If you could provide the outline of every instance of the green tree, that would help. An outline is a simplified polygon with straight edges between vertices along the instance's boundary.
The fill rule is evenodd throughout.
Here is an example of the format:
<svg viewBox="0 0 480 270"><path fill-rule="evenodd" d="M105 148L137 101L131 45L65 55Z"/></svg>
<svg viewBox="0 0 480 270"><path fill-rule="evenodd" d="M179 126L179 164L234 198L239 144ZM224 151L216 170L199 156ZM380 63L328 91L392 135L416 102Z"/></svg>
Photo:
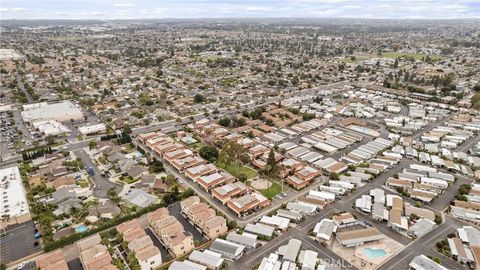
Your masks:
<svg viewBox="0 0 480 270"><path fill-rule="evenodd" d="M89 144L89 149L91 150L97 146L97 142L93 140L94 141L90 141Z"/></svg>
<svg viewBox="0 0 480 270"><path fill-rule="evenodd" d="M246 182L248 178L247 175L246 175L243 173L242 173L238 176L238 180L242 182Z"/></svg>
<svg viewBox="0 0 480 270"><path fill-rule="evenodd" d="M205 102L205 97L201 94L196 94L194 97L194 102L197 103L201 103Z"/></svg>
<svg viewBox="0 0 480 270"><path fill-rule="evenodd" d="M219 155L219 153L218 149L214 146L208 145L206 145L201 148L200 147L199 154L200 156L205 159L212 163L214 163L217 159Z"/></svg>
<svg viewBox="0 0 480 270"><path fill-rule="evenodd" d="M226 117L222 118L222 119L218 121L218 125L219 124L223 126L226 127L230 126L231 120L230 118Z"/></svg>

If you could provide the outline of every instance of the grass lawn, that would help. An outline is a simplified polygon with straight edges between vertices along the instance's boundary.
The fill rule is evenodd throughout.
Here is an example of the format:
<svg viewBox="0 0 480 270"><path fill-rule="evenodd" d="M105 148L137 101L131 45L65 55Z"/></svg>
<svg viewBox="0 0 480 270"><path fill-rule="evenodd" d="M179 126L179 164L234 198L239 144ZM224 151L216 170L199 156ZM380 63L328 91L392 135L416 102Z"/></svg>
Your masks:
<svg viewBox="0 0 480 270"><path fill-rule="evenodd" d="M370 58L371 57L359 55L358 56L356 55L352 61L352 59L349 55L349 57L346 57L340 60L343 62L348 63L355 63L357 62L366 60Z"/></svg>
<svg viewBox="0 0 480 270"><path fill-rule="evenodd" d="M85 188L89 186L88 180L84 180L86 181L78 181L78 183L81 188Z"/></svg>
<svg viewBox="0 0 480 270"><path fill-rule="evenodd" d="M140 179L136 179L129 177L122 177L122 179L121 180L126 183L129 184L133 183L138 181Z"/></svg>
<svg viewBox="0 0 480 270"><path fill-rule="evenodd" d="M435 55L420 54L406 53L386 52L387 53L382 53L382 57L389 58L395 58L393 59L400 57L409 58L413 58L417 60L421 60L424 56L426 59L427 55L432 61L436 61L444 59L441 56Z"/></svg>
<svg viewBox="0 0 480 270"><path fill-rule="evenodd" d="M242 173L246 175L248 180L249 179L253 178L258 175L257 171L252 168L245 166L240 166L236 164L231 164L227 166L221 162L217 162L216 165L217 166L227 171L234 176L238 178L238 176Z"/></svg>
<svg viewBox="0 0 480 270"><path fill-rule="evenodd" d="M78 141L83 141L83 139L84 139L82 135L78 134L80 135L76 135L78 136L76 137Z"/></svg>
<svg viewBox="0 0 480 270"><path fill-rule="evenodd" d="M272 184L269 188L265 189L257 189L257 191L258 191L262 194L269 199L272 199L275 195L279 194L282 190L281 189L281 185L275 182L271 182Z"/></svg>

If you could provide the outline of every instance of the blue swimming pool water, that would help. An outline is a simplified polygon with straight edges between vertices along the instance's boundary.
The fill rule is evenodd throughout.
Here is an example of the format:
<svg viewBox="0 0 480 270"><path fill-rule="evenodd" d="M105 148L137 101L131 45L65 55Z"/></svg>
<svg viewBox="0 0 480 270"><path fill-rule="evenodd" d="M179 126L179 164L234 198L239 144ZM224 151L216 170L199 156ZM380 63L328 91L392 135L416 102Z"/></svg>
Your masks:
<svg viewBox="0 0 480 270"><path fill-rule="evenodd" d="M387 254L385 250L384 249L380 249L364 248L363 251L364 254L370 258L371 258L375 259L386 255Z"/></svg>
<svg viewBox="0 0 480 270"><path fill-rule="evenodd" d="M78 233L82 233L88 230L88 228L83 224L78 226L75 228L76 233L77 232Z"/></svg>

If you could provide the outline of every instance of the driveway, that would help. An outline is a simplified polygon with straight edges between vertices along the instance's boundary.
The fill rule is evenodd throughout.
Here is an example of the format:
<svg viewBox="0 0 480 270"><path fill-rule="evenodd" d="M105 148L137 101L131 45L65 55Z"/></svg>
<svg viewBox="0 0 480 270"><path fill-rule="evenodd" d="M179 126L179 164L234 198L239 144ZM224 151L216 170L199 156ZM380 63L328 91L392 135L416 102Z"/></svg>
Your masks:
<svg viewBox="0 0 480 270"><path fill-rule="evenodd" d="M122 190L122 185L112 182L105 178L101 176L101 172L93 162L86 152L82 149L74 151L75 156L81 159L82 163L87 167L92 167L96 175L91 176L94 184L93 196L99 198L106 198L108 197L107 193L110 188L115 188L118 194Z"/></svg>

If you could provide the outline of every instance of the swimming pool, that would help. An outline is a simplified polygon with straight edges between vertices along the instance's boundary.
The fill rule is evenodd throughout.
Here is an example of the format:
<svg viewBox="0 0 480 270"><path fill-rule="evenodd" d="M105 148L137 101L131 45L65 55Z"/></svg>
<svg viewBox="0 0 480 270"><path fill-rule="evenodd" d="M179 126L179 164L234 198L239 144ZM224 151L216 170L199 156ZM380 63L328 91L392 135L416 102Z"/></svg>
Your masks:
<svg viewBox="0 0 480 270"><path fill-rule="evenodd" d="M384 249L378 248L364 248L363 251L364 254L370 258L375 259L387 255L386 251Z"/></svg>
<svg viewBox="0 0 480 270"><path fill-rule="evenodd" d="M84 224L82 224L80 225L75 228L75 232L80 233L86 232L88 229Z"/></svg>

